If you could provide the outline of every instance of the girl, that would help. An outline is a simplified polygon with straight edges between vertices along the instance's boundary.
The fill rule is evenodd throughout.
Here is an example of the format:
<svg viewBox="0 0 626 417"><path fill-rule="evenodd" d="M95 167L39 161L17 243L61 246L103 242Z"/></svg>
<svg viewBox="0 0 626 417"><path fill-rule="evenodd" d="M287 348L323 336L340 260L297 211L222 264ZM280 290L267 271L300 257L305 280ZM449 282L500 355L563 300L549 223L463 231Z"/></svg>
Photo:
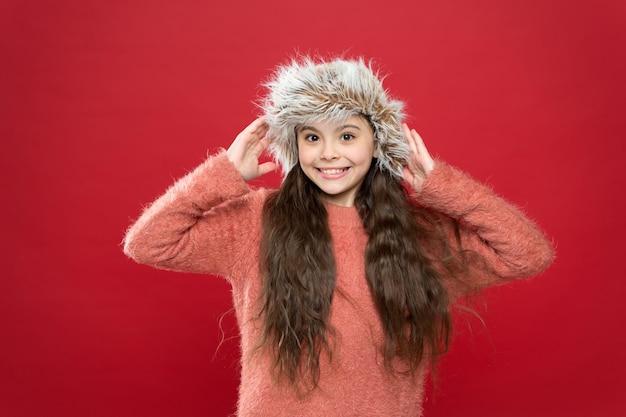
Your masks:
<svg viewBox="0 0 626 417"><path fill-rule="evenodd" d="M463 173L431 157L418 133L403 123L402 103L388 97L378 76L362 60L318 62L306 58L279 68L267 86L269 92L262 106L265 114L243 129L226 152L217 153L179 181L149 207L126 234L124 251L136 261L165 269L222 275L232 285L233 299L241 337L241 375L238 416L421 416L423 388L426 372L448 348L451 334L450 306L458 297L511 279L531 276L545 269L552 262L552 247L535 225L518 210ZM275 162L259 163L259 157L268 149L286 176L279 190L251 189L246 183L278 168Z"/></svg>

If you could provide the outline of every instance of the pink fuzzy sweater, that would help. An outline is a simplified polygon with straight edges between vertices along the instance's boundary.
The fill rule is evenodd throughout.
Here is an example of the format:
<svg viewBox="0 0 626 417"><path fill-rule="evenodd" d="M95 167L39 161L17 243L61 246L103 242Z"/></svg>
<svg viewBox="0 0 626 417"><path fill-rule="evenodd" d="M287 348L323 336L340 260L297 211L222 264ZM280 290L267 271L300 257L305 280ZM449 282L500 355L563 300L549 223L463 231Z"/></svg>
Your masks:
<svg viewBox="0 0 626 417"><path fill-rule="evenodd" d="M257 301L261 288L258 263L260 234L260 213L268 191L250 189L223 152L210 158L191 173L177 182L161 197L152 204L129 230L125 239L125 253L138 262L166 269L220 275L230 281L241 338L241 384L239 390L238 416L242 417L261 416L399 416L422 416L423 387L426 369L412 376L392 376L385 370L381 353L383 333L366 280L364 266L364 250L367 238L356 209L327 204L337 268L336 287L330 314L331 325L337 330L332 358L322 354L320 387L305 395L299 395L287 385L275 381L270 374L270 358L265 350L254 349L262 327L262 319L258 318L259 305ZM452 167L439 162L424 184L417 200L425 206L463 222L462 238L464 247L481 253L489 268L472 277L475 287L484 287L510 279L534 275L547 267L553 258L552 248L538 228L514 207L497 197L488 189ZM455 297L461 292L449 287Z"/></svg>

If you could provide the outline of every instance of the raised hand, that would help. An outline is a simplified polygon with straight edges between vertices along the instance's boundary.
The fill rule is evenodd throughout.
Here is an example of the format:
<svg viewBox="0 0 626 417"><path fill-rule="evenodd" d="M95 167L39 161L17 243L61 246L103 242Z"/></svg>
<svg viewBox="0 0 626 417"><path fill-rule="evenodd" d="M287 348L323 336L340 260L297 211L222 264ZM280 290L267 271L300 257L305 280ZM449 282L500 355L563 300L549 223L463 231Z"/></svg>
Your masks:
<svg viewBox="0 0 626 417"><path fill-rule="evenodd" d="M412 187L415 192L419 192L425 179L433 169L435 165L435 161L430 155L420 135L413 129L409 129L408 124L402 124L403 131L411 152L411 156L407 165L403 170L403 176L406 182Z"/></svg>
<svg viewBox="0 0 626 417"><path fill-rule="evenodd" d="M267 162L259 164L259 158L269 145L269 139L266 135L268 128L263 117L259 117L249 125L240 133L237 136L230 146L226 153L228 158L235 166L242 176L245 181L249 181L275 170L277 167L274 162Z"/></svg>

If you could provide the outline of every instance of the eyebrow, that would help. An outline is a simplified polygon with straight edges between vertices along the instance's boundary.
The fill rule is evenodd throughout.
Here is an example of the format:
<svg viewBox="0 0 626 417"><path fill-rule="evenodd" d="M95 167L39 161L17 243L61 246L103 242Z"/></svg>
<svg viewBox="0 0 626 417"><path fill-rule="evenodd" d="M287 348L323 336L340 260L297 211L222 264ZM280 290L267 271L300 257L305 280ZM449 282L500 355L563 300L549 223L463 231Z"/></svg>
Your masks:
<svg viewBox="0 0 626 417"><path fill-rule="evenodd" d="M338 127L334 130L336 131L340 131L349 128L360 130L362 129L359 126L351 124L345 124L347 125L342 125ZM304 125L299 128L298 127L298 132L304 131L305 130L309 130L314 132L319 133L319 130L311 126L305 125Z"/></svg>

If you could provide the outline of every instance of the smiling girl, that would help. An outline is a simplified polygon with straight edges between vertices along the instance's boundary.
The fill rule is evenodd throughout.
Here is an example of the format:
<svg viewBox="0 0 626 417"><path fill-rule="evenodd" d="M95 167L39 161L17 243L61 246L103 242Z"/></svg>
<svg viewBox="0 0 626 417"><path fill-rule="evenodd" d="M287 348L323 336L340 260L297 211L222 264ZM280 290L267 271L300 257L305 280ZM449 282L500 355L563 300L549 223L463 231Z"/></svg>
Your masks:
<svg viewBox="0 0 626 417"><path fill-rule="evenodd" d="M298 156L300 167L304 173L325 195L324 199L328 202L343 206L352 206L357 191L377 154L375 147L372 129L364 117L352 115L343 123L319 122L297 128Z"/></svg>
<svg viewBox="0 0 626 417"><path fill-rule="evenodd" d="M241 377L238 416L422 416L423 382L429 369L448 348L452 330L450 309L456 298L516 278L533 276L546 268L553 258L552 248L538 228L518 210L457 169L431 157L418 133L403 123L402 103L389 97L377 75L362 60L318 62L306 58L278 68L271 81L263 105L264 115L251 123L235 139L227 151L213 155L154 202L126 233L124 252L137 261L163 269L221 275L231 283L241 339ZM250 188L246 183L276 169L279 164L285 177L279 189ZM276 162L259 163L259 157L268 150Z"/></svg>

